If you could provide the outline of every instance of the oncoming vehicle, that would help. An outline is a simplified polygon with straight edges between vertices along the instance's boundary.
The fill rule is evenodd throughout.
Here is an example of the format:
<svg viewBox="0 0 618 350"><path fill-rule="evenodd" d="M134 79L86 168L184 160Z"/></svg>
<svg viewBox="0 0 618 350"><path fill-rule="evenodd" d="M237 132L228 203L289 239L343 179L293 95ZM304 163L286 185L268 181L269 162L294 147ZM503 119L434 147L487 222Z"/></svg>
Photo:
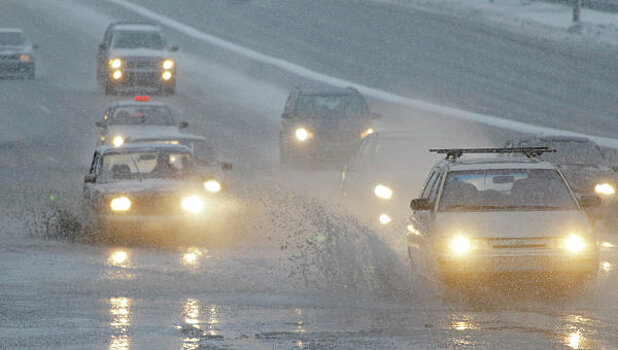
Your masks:
<svg viewBox="0 0 618 350"><path fill-rule="evenodd" d="M422 179L425 171L418 165L426 156L415 151L418 142L421 137L417 133L403 131L393 132L376 132L365 137L357 150L345 166L342 173L341 197L342 205L361 218L368 218L369 224L376 224L380 227L386 227L403 224L408 215L406 210L411 194L422 185L417 179ZM432 141L425 134L422 139L424 143Z"/></svg>
<svg viewBox="0 0 618 350"><path fill-rule="evenodd" d="M540 159L548 161L557 166L569 182L576 194L580 195L589 194L597 194L601 199L601 206L588 213L595 219L602 219L609 223L614 224L617 217L618 203L616 196L617 177L615 172L604 157L598 145L588 138L571 136L555 136L545 135L509 142L507 146L524 147L550 147L558 152L539 155Z"/></svg>
<svg viewBox="0 0 618 350"><path fill-rule="evenodd" d="M598 253L596 235L587 217L581 209L597 205L599 200L596 195L586 195L578 199L558 169L551 164L533 158L503 157L462 159L462 155L470 153L523 153L529 155L551 151L544 148L505 148L501 149L473 149L433 150L448 156L435 165L425 183L420 198L412 200L411 206L412 210L407 234L409 255L412 260L424 254L426 262L448 283L466 282L486 278L490 280L497 276L533 276L547 280L565 280L575 283L581 283L587 278L596 274L598 267Z"/></svg>
<svg viewBox="0 0 618 350"><path fill-rule="evenodd" d="M89 172L85 177L84 194L85 207L90 228L94 227L110 235L132 234L136 232L162 229L171 234L180 232L185 229L207 230L209 221L221 214L217 212L217 204L221 199L221 184L210 175L201 173L195 163L190 149L184 145L154 144L126 144L120 147L102 146L95 151ZM217 189L212 187L214 181L218 183Z"/></svg>
<svg viewBox="0 0 618 350"><path fill-rule="evenodd" d="M366 102L361 94L356 89L350 87L343 89L336 89L312 91L303 90L296 88L289 94L281 119L280 137L279 142L281 163L286 164L318 163L323 164L334 163L340 165L347 159L358 146L364 137L374 132L373 121L380 115L371 113Z"/></svg>
<svg viewBox="0 0 618 350"><path fill-rule="evenodd" d="M156 135L161 134L179 134L181 129L188 127L188 123L184 122L178 122L170 108L166 104L159 102L151 102L148 96L136 96L135 101L118 101L108 108L105 112L102 120L95 123L100 129L97 141L97 145L110 144L115 146L119 146L123 144L128 136L138 133L142 134L147 133Z"/></svg>
<svg viewBox="0 0 618 350"><path fill-rule="evenodd" d="M0 77L34 79L35 75L35 63L34 50L38 47L32 44L22 29L12 28L0 28Z"/></svg>
<svg viewBox="0 0 618 350"><path fill-rule="evenodd" d="M103 40L99 47L97 63L97 80L104 86L106 94L112 93L118 90L156 90L173 94L176 87L176 62L171 56L171 52L177 51L178 47L174 45L167 48L161 28L155 24L127 22L116 22L109 25L104 35Z"/></svg>

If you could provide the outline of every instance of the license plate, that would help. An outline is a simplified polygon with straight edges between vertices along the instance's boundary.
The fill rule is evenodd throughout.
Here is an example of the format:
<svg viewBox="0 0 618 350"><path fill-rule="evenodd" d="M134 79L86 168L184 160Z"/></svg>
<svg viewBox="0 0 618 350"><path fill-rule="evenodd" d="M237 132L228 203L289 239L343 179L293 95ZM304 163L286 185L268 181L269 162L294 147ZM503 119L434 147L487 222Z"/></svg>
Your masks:
<svg viewBox="0 0 618 350"><path fill-rule="evenodd" d="M493 258L493 262L495 271L536 271L545 270L547 267L548 261L546 257L538 256L513 256L511 257L497 257Z"/></svg>

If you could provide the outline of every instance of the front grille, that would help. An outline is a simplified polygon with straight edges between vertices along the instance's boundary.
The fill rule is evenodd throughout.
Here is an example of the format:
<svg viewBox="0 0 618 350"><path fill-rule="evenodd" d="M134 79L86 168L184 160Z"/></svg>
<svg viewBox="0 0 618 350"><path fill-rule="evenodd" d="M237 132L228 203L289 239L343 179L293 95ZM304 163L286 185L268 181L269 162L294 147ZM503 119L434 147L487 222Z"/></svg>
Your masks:
<svg viewBox="0 0 618 350"><path fill-rule="evenodd" d="M119 213L117 214L136 215L142 215L146 216L151 215L160 215L162 216L183 214L183 211L181 205L181 199L179 195L153 195L129 196L131 203L130 210L124 213Z"/></svg>
<svg viewBox="0 0 618 350"><path fill-rule="evenodd" d="M542 238L516 238L512 239L494 239L489 241L489 244L492 249L550 249L550 243L548 239Z"/></svg>
<svg viewBox="0 0 618 350"><path fill-rule="evenodd" d="M139 57L124 58L124 67L127 69L139 69L158 70L161 63L161 58Z"/></svg>
<svg viewBox="0 0 618 350"><path fill-rule="evenodd" d="M13 54L9 55L0 55L0 61L15 60L19 60L19 59L21 55L19 54Z"/></svg>

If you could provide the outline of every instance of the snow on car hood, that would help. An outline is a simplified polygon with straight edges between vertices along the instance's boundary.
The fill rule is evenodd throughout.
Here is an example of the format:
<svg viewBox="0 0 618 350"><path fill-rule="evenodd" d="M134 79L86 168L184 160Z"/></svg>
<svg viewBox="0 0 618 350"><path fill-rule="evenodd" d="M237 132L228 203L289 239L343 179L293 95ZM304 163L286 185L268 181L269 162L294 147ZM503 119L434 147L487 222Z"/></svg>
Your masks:
<svg viewBox="0 0 618 350"><path fill-rule="evenodd" d="M104 195L117 194L128 194L128 193L136 195L143 194L154 194L184 191L190 192L200 190L199 183L192 183L184 179L145 179L141 181L137 179L131 179L99 184L96 185L96 191Z"/></svg>
<svg viewBox="0 0 618 350"><path fill-rule="evenodd" d="M510 238L564 236L572 233L587 234L591 232L591 226L585 214L577 210L565 210L561 211L508 211L474 212L436 212L435 223L436 231L444 235L462 234L472 237L492 238L490 237Z"/></svg>
<svg viewBox="0 0 618 350"><path fill-rule="evenodd" d="M172 58L170 52L166 50L157 50L141 48L139 49L116 49L110 50L109 57L153 57L158 58L156 57L167 58Z"/></svg>

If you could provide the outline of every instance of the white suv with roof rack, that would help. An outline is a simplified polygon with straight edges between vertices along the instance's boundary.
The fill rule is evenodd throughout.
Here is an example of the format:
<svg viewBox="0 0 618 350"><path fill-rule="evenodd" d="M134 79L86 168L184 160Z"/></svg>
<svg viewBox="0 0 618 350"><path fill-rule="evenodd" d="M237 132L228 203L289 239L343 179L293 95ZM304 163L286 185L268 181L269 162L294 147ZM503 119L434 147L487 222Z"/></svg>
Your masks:
<svg viewBox="0 0 618 350"><path fill-rule="evenodd" d="M515 277L532 275L549 281L564 280L579 283L596 274L598 267L598 254L596 234L582 209L598 205L600 199L594 195L587 195L577 198L562 174L554 165L535 159L536 155L553 151L543 147L472 149L453 149L431 150L448 156L433 167L422 189L420 198L412 200L407 236L409 256L413 262L420 256L449 284L487 279L507 275ZM520 153L528 157L512 157L472 158L462 156L470 153Z"/></svg>

